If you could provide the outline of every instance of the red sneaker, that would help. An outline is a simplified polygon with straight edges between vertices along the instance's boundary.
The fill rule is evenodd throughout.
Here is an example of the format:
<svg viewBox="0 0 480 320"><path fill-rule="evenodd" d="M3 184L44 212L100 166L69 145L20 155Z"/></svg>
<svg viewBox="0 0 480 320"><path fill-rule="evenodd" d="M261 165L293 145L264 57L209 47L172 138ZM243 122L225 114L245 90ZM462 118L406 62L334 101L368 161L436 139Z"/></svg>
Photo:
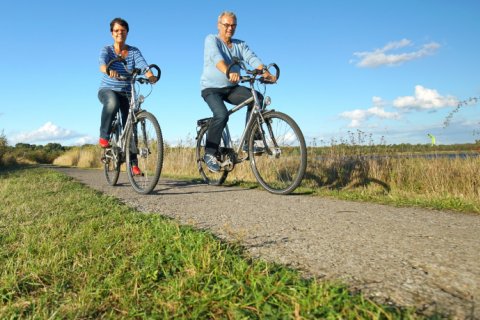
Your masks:
<svg viewBox="0 0 480 320"><path fill-rule="evenodd" d="M142 173L138 166L134 165L132 167L132 171L133 175L141 175Z"/></svg>
<svg viewBox="0 0 480 320"><path fill-rule="evenodd" d="M109 143L110 142L106 139L102 138L99 139L99 144L102 148L106 148L110 146Z"/></svg>

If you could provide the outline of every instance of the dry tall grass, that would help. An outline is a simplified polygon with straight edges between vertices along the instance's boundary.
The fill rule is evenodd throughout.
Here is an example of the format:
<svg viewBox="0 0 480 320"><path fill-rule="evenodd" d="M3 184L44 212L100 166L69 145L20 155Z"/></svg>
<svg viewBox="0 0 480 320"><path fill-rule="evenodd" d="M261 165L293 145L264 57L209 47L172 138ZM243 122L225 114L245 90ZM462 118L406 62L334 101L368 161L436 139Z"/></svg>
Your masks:
<svg viewBox="0 0 480 320"><path fill-rule="evenodd" d="M57 165L66 166L71 166L83 168L100 168L104 166L101 161L102 153L102 148L95 146L85 146L83 147L73 148L54 160L53 164Z"/></svg>
<svg viewBox="0 0 480 320"><path fill-rule="evenodd" d="M182 146L170 147L165 148L165 154L162 174L174 176L192 177L196 177L200 178L196 161L195 151L194 147ZM243 163L236 166L234 170L229 174L228 179L231 181L255 181L255 179L248 163Z"/></svg>
<svg viewBox="0 0 480 320"><path fill-rule="evenodd" d="M436 195L440 196L447 195L458 197L480 198L480 158L476 157L460 158L426 158L391 155L371 158L358 156L323 158L325 159L310 159L304 185L315 188L324 187L339 189L357 187L369 188L367 187L381 186L387 193L391 190L401 190L418 194Z"/></svg>
<svg viewBox="0 0 480 320"><path fill-rule="evenodd" d="M313 189L340 190L361 190L365 193L389 195L400 194L404 197L422 197L430 199L453 198L464 199L480 208L480 157L456 158L452 159L439 157L423 158L413 155L383 154L379 156L364 155L352 152L345 152L340 149L320 155L310 146L307 170L302 186ZM166 146L165 150L162 176L200 178L195 160L195 149L190 146L184 146L170 147ZM89 146L82 148L74 148L55 160L53 164L89 168L102 168L101 158L102 150L98 147ZM249 163L245 162L236 166L226 179L231 182L255 182Z"/></svg>

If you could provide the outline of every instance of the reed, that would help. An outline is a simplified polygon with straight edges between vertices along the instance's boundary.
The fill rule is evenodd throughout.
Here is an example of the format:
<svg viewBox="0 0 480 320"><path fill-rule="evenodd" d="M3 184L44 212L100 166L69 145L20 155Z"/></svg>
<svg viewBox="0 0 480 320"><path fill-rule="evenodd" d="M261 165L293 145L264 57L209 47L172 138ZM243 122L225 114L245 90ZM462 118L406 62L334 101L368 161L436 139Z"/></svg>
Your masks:
<svg viewBox="0 0 480 320"><path fill-rule="evenodd" d="M420 157L427 152L406 151L396 146L389 146L383 143L374 144L371 138L360 131L343 140L332 141L326 146L312 145L308 147L308 164L306 174L299 191L304 192L344 197L356 200L372 200L385 203L422 205L442 209L480 212L480 157L452 158L440 157L441 151L428 152L428 157ZM191 138L174 146L165 145L162 176L193 179L200 178L196 162L194 142ZM101 160L102 150L95 146L72 148L56 160L53 164L93 168L102 168ZM227 183L244 183L250 186L256 182L248 162L240 163L228 176Z"/></svg>

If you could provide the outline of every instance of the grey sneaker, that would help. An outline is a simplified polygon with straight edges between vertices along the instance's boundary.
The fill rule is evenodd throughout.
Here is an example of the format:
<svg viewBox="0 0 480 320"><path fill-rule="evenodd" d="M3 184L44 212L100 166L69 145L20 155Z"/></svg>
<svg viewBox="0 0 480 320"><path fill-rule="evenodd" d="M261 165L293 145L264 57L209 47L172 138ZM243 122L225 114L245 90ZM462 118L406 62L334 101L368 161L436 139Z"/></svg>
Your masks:
<svg viewBox="0 0 480 320"><path fill-rule="evenodd" d="M217 159L214 155L207 153L206 153L203 158L203 159L207 166L210 171L215 172L219 172L220 170L220 166L217 160Z"/></svg>

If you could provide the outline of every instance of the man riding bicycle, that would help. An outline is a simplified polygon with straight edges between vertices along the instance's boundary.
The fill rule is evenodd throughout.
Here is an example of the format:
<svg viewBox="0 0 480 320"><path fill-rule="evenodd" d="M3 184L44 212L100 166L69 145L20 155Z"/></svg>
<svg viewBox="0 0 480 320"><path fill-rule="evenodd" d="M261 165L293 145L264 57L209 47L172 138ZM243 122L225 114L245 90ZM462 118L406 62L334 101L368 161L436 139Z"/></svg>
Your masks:
<svg viewBox="0 0 480 320"><path fill-rule="evenodd" d="M206 140L204 160L210 170L216 172L220 171L220 165L217 159L216 154L218 150L223 130L228 122L228 111L225 105L225 101L231 104L238 104L251 97L251 93L249 89L243 86L238 85L240 78L240 69L236 65L230 72L229 79L226 78L226 73L228 66L236 59L244 62L259 70L263 70L264 66L261 60L249 48L245 42L237 39L232 39L237 26L237 20L236 16L233 12L225 11L220 14L218 18L218 35L211 34L206 37L204 48L204 66L201 78L201 95L212 111L213 115L208 131ZM275 82L276 78L266 70L261 74L264 79L271 82ZM247 121L253 106L253 101L248 107L247 116ZM263 102L263 96L257 92L261 105ZM259 152L262 150L254 150L254 152Z"/></svg>

